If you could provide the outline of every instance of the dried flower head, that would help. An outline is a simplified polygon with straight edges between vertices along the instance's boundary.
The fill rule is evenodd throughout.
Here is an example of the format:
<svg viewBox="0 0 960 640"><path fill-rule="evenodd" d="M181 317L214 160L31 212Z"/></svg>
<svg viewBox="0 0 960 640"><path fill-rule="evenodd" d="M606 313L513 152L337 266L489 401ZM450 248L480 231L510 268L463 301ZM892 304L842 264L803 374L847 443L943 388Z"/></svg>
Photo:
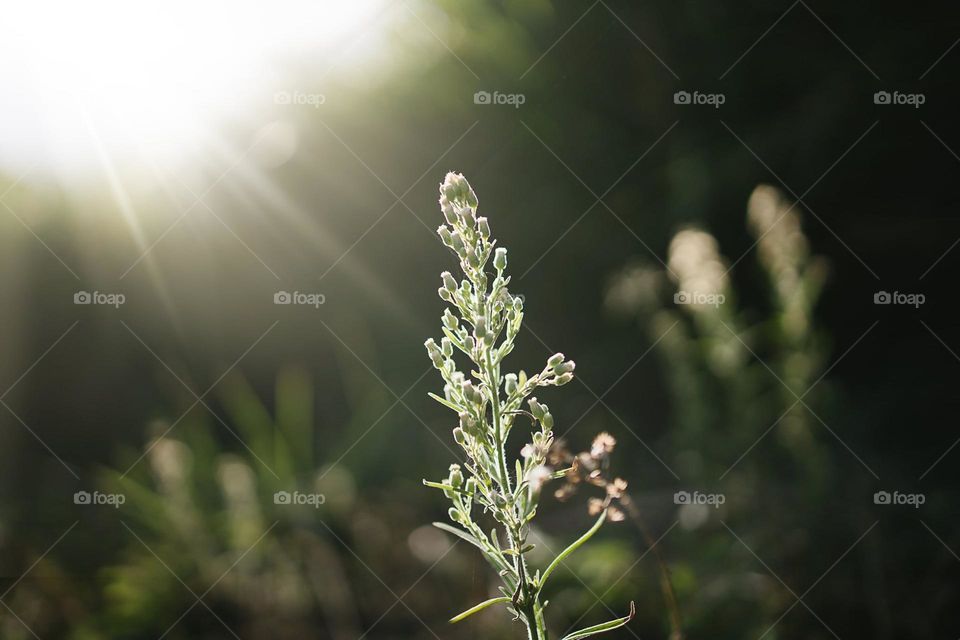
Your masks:
<svg viewBox="0 0 960 640"><path fill-rule="evenodd" d="M561 470L564 483L554 491L554 496L561 501L565 501L575 494L581 485L590 485L604 490L604 498L592 497L588 500L588 514L593 516L606 511L608 521L617 522L624 520L624 513L612 502L624 499L628 483L621 478L611 478L607 475L609 464L609 456L616 446L616 439L607 432L602 432L593 439L590 450L573 455L562 441L555 443L547 458L554 467Z"/></svg>
<svg viewBox="0 0 960 640"><path fill-rule="evenodd" d="M607 432L602 432L596 436L591 446L590 455L596 459L600 459L610 454L614 449L616 445L616 439Z"/></svg>

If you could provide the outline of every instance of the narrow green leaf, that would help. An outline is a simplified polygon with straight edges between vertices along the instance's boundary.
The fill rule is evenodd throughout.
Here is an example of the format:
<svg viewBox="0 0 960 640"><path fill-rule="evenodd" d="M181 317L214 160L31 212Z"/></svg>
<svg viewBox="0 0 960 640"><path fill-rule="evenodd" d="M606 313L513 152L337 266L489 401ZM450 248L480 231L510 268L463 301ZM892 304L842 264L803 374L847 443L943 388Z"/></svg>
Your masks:
<svg viewBox="0 0 960 640"><path fill-rule="evenodd" d="M528 487L529 483L527 480L522 480L517 486L514 492L514 499L519 500L522 495L524 490Z"/></svg>
<svg viewBox="0 0 960 640"><path fill-rule="evenodd" d="M490 538L494 546L498 551L501 550L501 545L500 545L496 529L491 529Z"/></svg>
<svg viewBox="0 0 960 640"><path fill-rule="evenodd" d="M428 396L435 400L439 403L456 412L459 414L462 409L449 401L429 391Z"/></svg>
<svg viewBox="0 0 960 640"><path fill-rule="evenodd" d="M433 525L438 528L454 535L464 540L474 546L475 546L483 551L487 551L477 538L470 534L445 523L439 522L434 522Z"/></svg>
<svg viewBox="0 0 960 640"><path fill-rule="evenodd" d="M450 623L456 623L486 608L495 604L509 602L512 600L507 597L495 597L480 603L477 605L450 619Z"/></svg>
<svg viewBox="0 0 960 640"><path fill-rule="evenodd" d="M506 570L512 571L511 567L503 559L492 553L483 543L470 533L464 531L442 522L434 522L433 525L442 530L452 534L474 546L481 551L487 560L496 571Z"/></svg>
<svg viewBox="0 0 960 640"><path fill-rule="evenodd" d="M635 614L635 605L631 600L629 613L627 616L596 625L582 629L566 636L561 640L579 640L590 636L608 631L624 626L632 620Z"/></svg>
<svg viewBox="0 0 960 640"><path fill-rule="evenodd" d="M546 569L539 584L539 588L542 588L553 571L560 565L563 560L593 536L603 523L607 514L607 510L604 510L591 528L578 539L561 552Z"/></svg>
<svg viewBox="0 0 960 640"><path fill-rule="evenodd" d="M490 529L490 542L492 542L494 547L497 551L500 551L500 540L497 536L497 529Z"/></svg>
<svg viewBox="0 0 960 640"><path fill-rule="evenodd" d="M466 496L469 495L461 488L454 487L446 484L430 481L423 478L422 483L426 486L432 488L443 490L445 492L451 492Z"/></svg>

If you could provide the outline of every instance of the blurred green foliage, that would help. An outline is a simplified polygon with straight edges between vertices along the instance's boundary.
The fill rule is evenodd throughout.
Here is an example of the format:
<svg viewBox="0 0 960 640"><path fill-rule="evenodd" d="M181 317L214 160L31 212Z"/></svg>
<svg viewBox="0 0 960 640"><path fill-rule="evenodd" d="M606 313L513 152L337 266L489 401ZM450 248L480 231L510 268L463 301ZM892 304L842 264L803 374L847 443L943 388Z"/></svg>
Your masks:
<svg viewBox="0 0 960 640"><path fill-rule="evenodd" d="M271 111L225 124L215 150L197 154L177 181L124 183L138 223L131 226L103 175L76 186L2 177L3 199L31 229L1 209L0 372L12 388L0 413L0 573L4 577L0 637L46 638L157 637L275 521L275 527L203 600L242 637L343 637L398 638L511 637L516 630L483 613L465 630L445 627L446 615L490 595L485 566L420 525L443 516L440 501L423 496L418 479L443 473L451 426L424 395L422 345L437 317L435 184L447 169L463 170L484 193L484 213L511 248L532 322L515 358L535 361L562 344L583 375L556 409L559 433L576 423L571 445L582 448L601 429L618 436L618 469L670 568L687 637L756 638L785 613L767 637L831 637L821 619L844 638L956 637L959 578L953 451L920 480L954 441L956 360L918 323L921 318L956 352L960 339L949 313L956 249L922 280L917 279L957 238L953 156L960 133L952 113L957 49L921 80L915 80L955 42L953 7L865 7L855 4L558 3L545 0L466 3L442 0L395 6L382 16L391 33L374 65L325 74L305 59L283 67L285 87L325 93L324 108ZM624 525L597 538L598 547L572 558L552 605L556 630L609 617L583 589L638 603L637 620L617 637L665 637L670 632L655 560L638 531ZM804 227L764 250L760 213L743 223L743 200L758 183L803 193ZM281 322L210 396L158 443L156 437L194 401L119 322L120 318L188 380L215 380L275 319ZM716 309L671 304L681 284L657 264L660 257L680 276L683 252L692 252L727 299ZM219 178L275 119L296 127L297 152L281 166L244 165ZM875 108L870 99L880 84L862 60L886 83L914 83L931 97L921 114ZM278 487L313 488L325 472L327 503L319 510L279 511L271 500ZM869 499L879 486L923 489L929 500L922 511L876 511ZM871 305L875 289L923 287L931 303L914 315ZM79 510L69 499L76 490L123 485L130 501L120 510ZM171 631L169 637L233 637L199 603ZM682 109L671 102L674 91L699 87L726 93L723 111ZM587 520L579 508L557 505L543 509L560 546ZM723 492L728 501L718 510L679 509L670 498L683 488ZM69 303L79 288L127 293L123 313ZM275 307L271 296L279 288L326 293L321 310ZM479 90L525 93L520 110L473 104ZM197 193L219 180L204 199L232 231L199 206L167 233ZM137 235L158 245L126 278L117 279L142 252ZM101 469L124 470L155 441L156 445L123 481ZM780 213L797 198L759 190ZM67 460L75 479L24 426ZM33 366L75 319L77 326Z"/></svg>
<svg viewBox="0 0 960 640"><path fill-rule="evenodd" d="M695 533L670 546L675 557L679 595L691 637L715 633L733 634L738 628L749 635L762 635L790 595L750 552L755 547L769 565L779 568L798 555L808 555L816 541L803 534L789 546L782 545L784 531L796 531L814 521L836 488L836 461L816 416L831 394L820 380L826 368L826 344L813 316L827 272L824 258L812 255L796 209L774 188L761 185L750 198L748 226L758 245L758 262L739 261L738 270L757 268L770 293L761 305L747 307L735 289L731 261L723 256L715 238L705 230L689 228L678 233L671 243L665 271L634 264L615 277L607 291L607 306L619 314L639 314L664 364L675 415L666 439L670 464L688 490L723 494L727 500L720 506L689 504L678 507L679 528ZM816 567L790 574L816 581ZM758 530L755 522L757 505L763 505L764 527ZM746 547L738 548L737 531L747 536ZM727 565L731 557L741 561L737 567ZM790 495L788 507L778 499Z"/></svg>

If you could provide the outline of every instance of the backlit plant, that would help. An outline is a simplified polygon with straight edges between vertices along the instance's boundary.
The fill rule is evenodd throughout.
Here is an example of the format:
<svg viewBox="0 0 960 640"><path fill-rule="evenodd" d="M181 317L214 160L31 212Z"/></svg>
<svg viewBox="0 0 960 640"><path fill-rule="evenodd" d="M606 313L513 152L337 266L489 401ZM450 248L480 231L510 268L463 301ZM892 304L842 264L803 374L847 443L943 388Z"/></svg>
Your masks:
<svg viewBox="0 0 960 640"><path fill-rule="evenodd" d="M429 356L445 382L443 396L430 395L458 415L459 425L453 431L454 439L466 454L466 464L451 464L446 480L424 484L441 490L452 503L448 514L454 526L443 523L434 524L477 547L502 578L501 595L483 602L451 619L454 623L488 607L501 604L525 625L530 640L547 640L544 591L551 574L609 518L622 517L609 502L617 497L614 491L592 509L599 515L592 527L543 569L533 569L526 555L534 546L528 542L531 521L535 518L542 489L548 480L565 476L571 471L547 465L553 439L554 418L548 406L530 395L539 387L559 387L573 380L575 364L559 353L550 357L540 372L529 376L524 372L502 373L501 366L513 349L523 318L523 299L508 291L507 249L496 246L487 218L477 215L478 199L463 175L449 173L440 188L440 204L446 223L437 229L442 242L456 255L463 277L459 282L450 272L443 272L439 296L450 305L443 313L440 345L432 337L425 344ZM507 458L507 441L515 424L532 424L531 433L518 458ZM632 602L630 615L568 634L563 640L578 640L623 626L633 617ZM486 513L497 525L487 533L476 520ZM467 373L460 370L454 357L458 353L470 362Z"/></svg>

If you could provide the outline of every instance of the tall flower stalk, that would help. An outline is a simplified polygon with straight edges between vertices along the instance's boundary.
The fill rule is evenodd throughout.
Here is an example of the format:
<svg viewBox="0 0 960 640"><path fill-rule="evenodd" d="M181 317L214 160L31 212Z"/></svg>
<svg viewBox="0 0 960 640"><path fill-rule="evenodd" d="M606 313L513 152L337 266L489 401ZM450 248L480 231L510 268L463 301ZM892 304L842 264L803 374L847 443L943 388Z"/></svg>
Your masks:
<svg viewBox="0 0 960 640"><path fill-rule="evenodd" d="M549 578L567 556L587 541L615 509L607 497L593 526L542 570L533 568L526 555L534 546L528 542L531 521L535 518L543 485L550 479L564 476L569 470L548 467L548 456L554 441L554 418L547 405L530 396L539 387L561 386L573 380L575 364L559 353L550 357L540 372L530 376L523 371L502 374L502 364L513 348L523 320L523 299L508 291L507 249L496 246L487 217L477 216L478 199L464 176L449 172L440 188L440 205L446 223L437 230L442 241L456 256L463 276L459 281L448 271L441 274L440 298L449 304L442 317L443 336L439 344L432 338L425 342L427 353L444 380L443 396L429 395L457 414L459 425L453 429L454 439L467 455L465 465L451 464L446 480L424 484L442 490L452 504L448 512L453 525L438 522L434 525L476 546L501 578L500 595L479 604L451 619L456 623L488 607L502 605L525 626L529 640L549 640L543 612L547 603L542 597ZM517 420L532 425L528 442L522 447L519 458L508 457L508 439ZM568 634L563 640L577 640L625 625L634 616L631 602L630 615ZM474 518L488 514L497 525L488 534ZM468 374L458 369L455 355L469 360Z"/></svg>

